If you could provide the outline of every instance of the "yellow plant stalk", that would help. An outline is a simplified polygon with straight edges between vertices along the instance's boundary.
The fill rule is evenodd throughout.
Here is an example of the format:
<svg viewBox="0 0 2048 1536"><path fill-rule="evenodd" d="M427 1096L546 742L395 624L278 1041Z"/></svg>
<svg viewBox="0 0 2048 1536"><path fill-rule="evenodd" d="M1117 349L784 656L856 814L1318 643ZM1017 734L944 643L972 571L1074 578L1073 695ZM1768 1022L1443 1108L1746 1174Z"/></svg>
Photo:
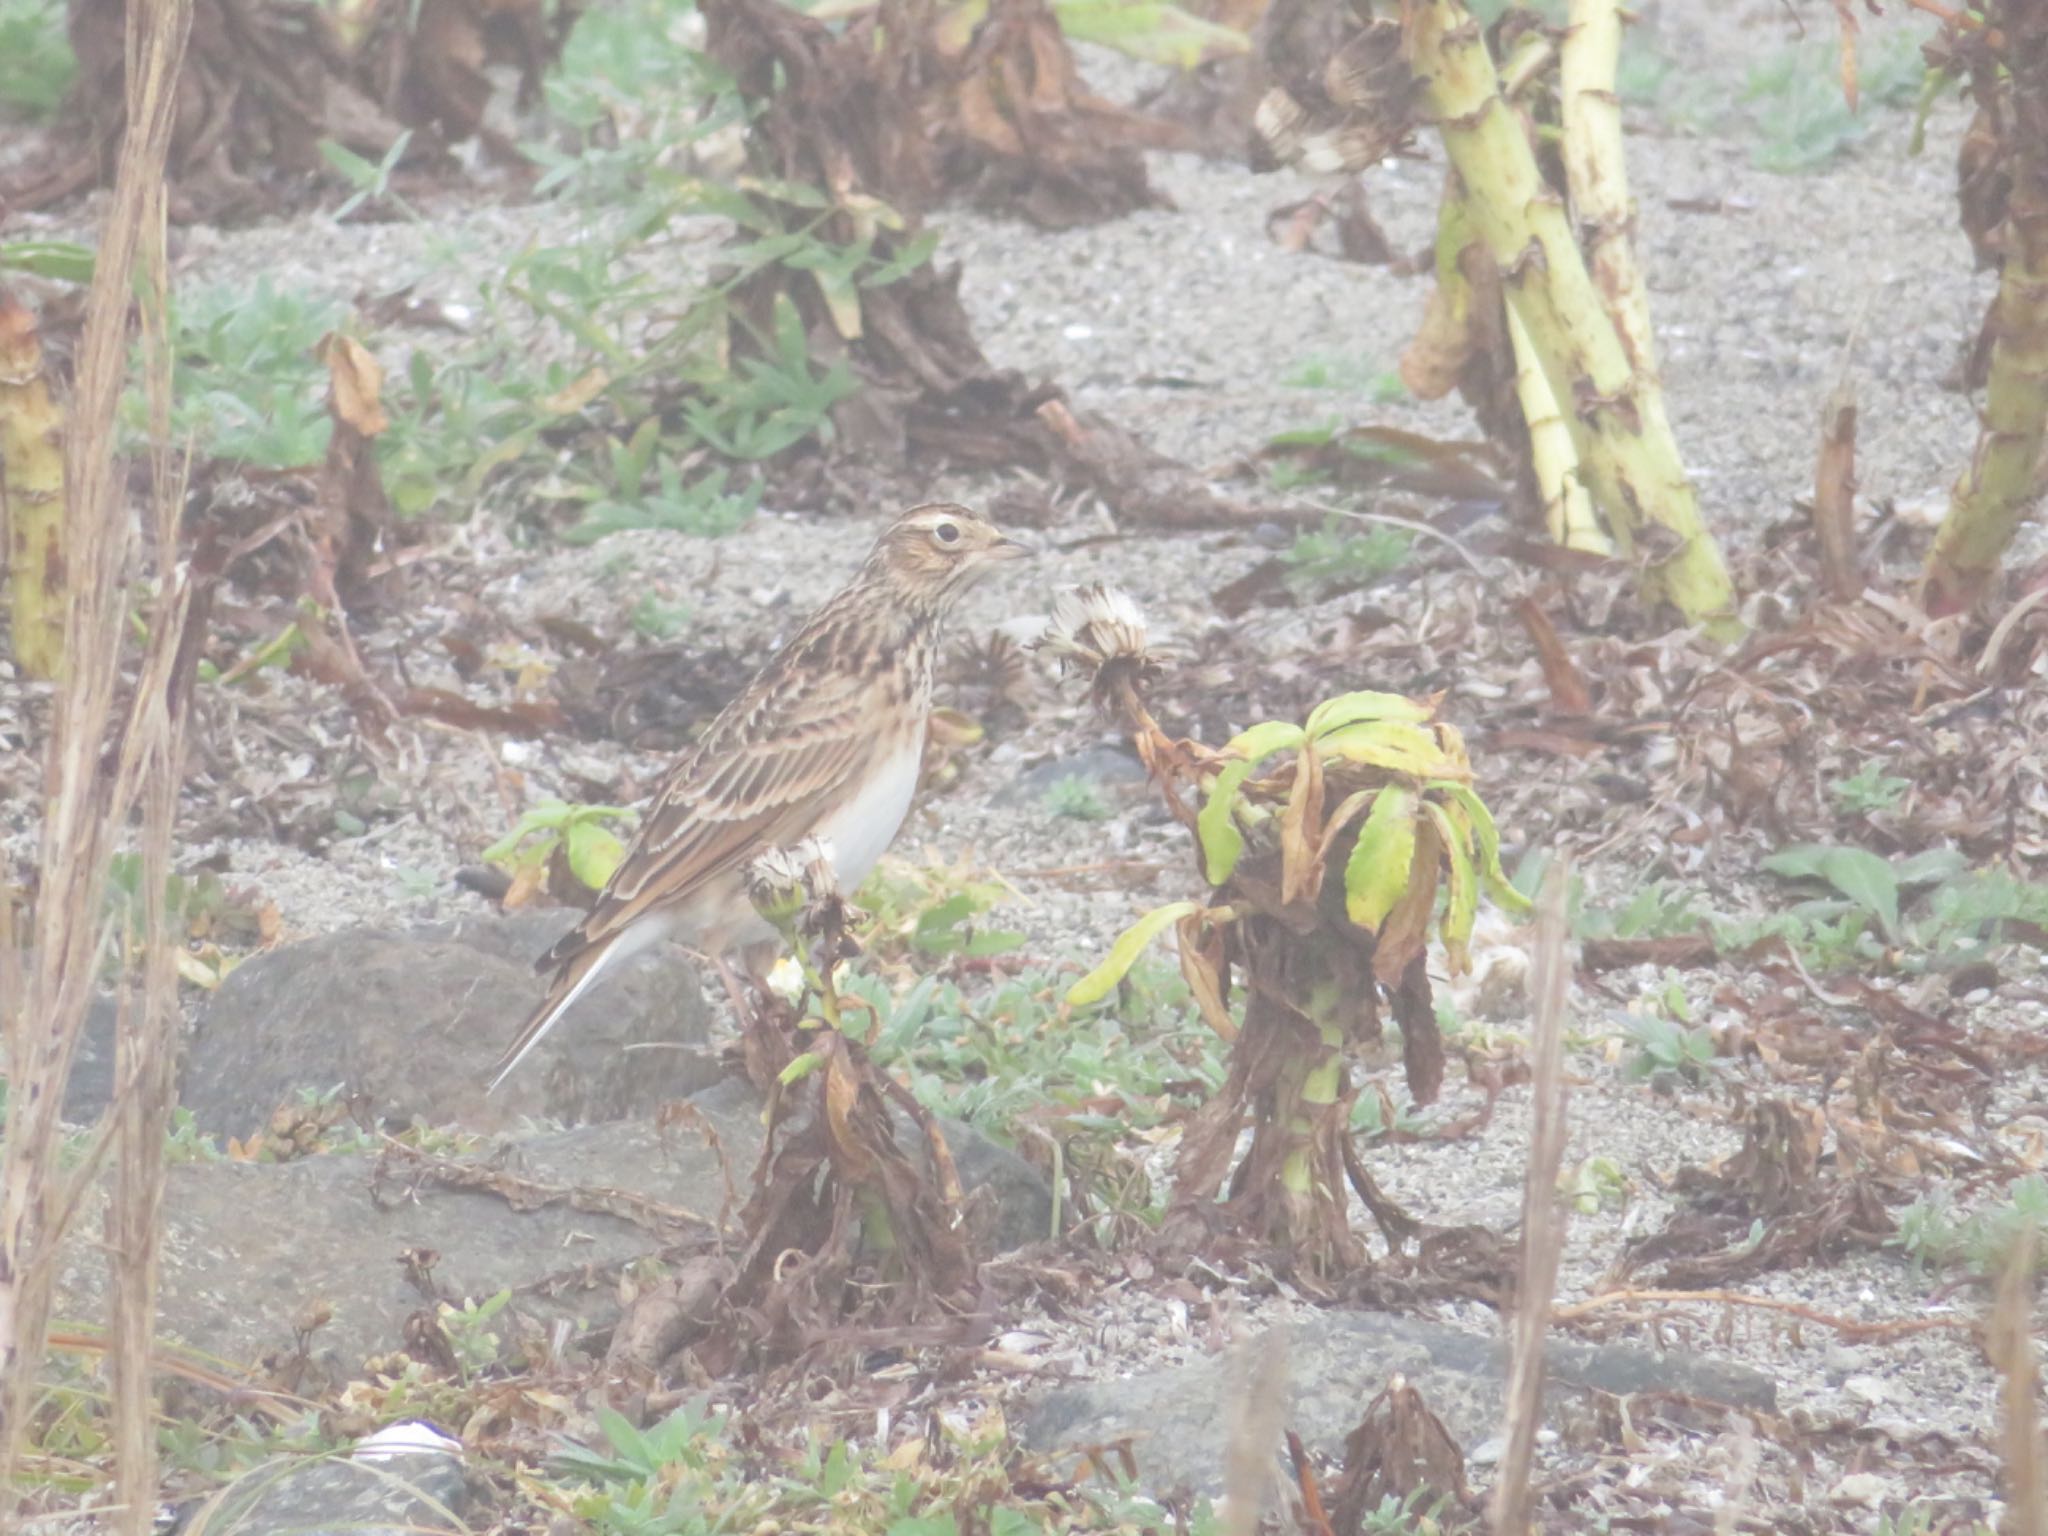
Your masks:
<svg viewBox="0 0 2048 1536"><path fill-rule="evenodd" d="M17 667L29 678L49 679L58 675L64 656L65 590L63 547L64 487L61 416L47 389L35 315L13 295L0 290L0 515L6 534L6 564L9 574L12 652Z"/></svg>
<svg viewBox="0 0 2048 1536"><path fill-rule="evenodd" d="M1953 486L1950 505L1928 560L1923 601L1936 614L1966 609L1980 596L2038 491L2036 483L2048 420L2048 8L2033 4L2003 7L2012 82L2011 183L2004 223L2005 246L1999 289L1993 307L1993 338L1979 438L1970 463Z"/></svg>
<svg viewBox="0 0 2048 1536"><path fill-rule="evenodd" d="M1696 498L1663 413L1644 411L1627 351L1601 301L1561 201L1546 187L1520 123L1501 95L1481 29L1459 0L1413 0L1405 12L1409 59L1466 189L1473 222L1501 271L1504 287L1546 372L1554 400L1572 406L1565 414L1591 492L1622 554L1642 561L1645 598L1670 601L1686 619L1729 637L1738 632L1733 588L1717 545L1700 520Z"/></svg>
<svg viewBox="0 0 2048 1536"><path fill-rule="evenodd" d="M1636 258L1634 243L1635 206L1628 192L1619 98L1615 87L1623 28L1617 0L1572 0L1560 61L1563 154L1572 205L1593 277L1637 376L1639 398L1662 414L1646 288Z"/></svg>
<svg viewBox="0 0 2048 1536"><path fill-rule="evenodd" d="M1551 538L1563 547L1605 555L1612 555L1613 543L1600 525L1589 493L1583 481L1571 429L1560 409L1515 304L1505 305L1508 331L1515 356L1517 394L1530 435L1531 461Z"/></svg>

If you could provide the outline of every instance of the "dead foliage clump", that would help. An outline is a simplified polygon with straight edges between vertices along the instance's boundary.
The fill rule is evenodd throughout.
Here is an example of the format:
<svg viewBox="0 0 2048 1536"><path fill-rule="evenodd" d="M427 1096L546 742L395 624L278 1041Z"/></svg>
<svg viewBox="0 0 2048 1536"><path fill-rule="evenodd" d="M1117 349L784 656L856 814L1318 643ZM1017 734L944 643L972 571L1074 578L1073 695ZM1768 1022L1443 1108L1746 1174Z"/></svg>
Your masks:
<svg viewBox="0 0 2048 1536"><path fill-rule="evenodd" d="M763 224L776 228L803 227L828 244L865 247L875 259L906 267L894 281L850 293L835 289L819 274L778 263L751 276L734 294L730 350L744 357L774 335L777 306L794 303L813 360L844 360L862 388L832 412L837 438L852 456L897 466L911 459L1024 472L1097 494L1128 518L1179 527L1241 522L1245 514L1191 469L1165 458L1105 421L1075 415L1055 388L991 366L959 299L959 270L943 271L916 255L924 210L936 192L945 136L930 133L932 102L951 99L960 83L927 43L930 13L910 0L895 0L836 31L773 0L715 0L706 7L708 49L753 110L747 153ZM998 4L989 22L987 64L1004 48L1047 49L1057 36ZM778 199L777 186L818 189L828 210Z"/></svg>
<svg viewBox="0 0 2048 1536"><path fill-rule="evenodd" d="M1527 906L1500 873L1497 838L1455 727L1434 720L1435 702L1374 693L1347 694L1318 705L1301 725L1276 720L1246 729L1221 750L1165 734L1144 699L1161 663L1148 651L1144 615L1115 588L1062 593L1040 645L1089 678L1096 702L1124 724L1171 814L1186 828L1210 897L1170 903L1146 915L1113 946L1107 960L1068 994L1076 1005L1108 995L1152 937L1173 928L1182 971L1207 1022L1231 1044L1226 1082L1189 1120L1177 1158L1169 1238L1204 1248L1224 1238L1276 1245L1307 1284L1357 1269L1367 1256L1348 1216L1349 1190L1357 1191L1397 1249L1419 1229L1375 1187L1353 1144L1349 1118L1359 1093L1350 1054L1380 1041L1388 1018L1400 1029L1407 1088L1417 1104L1435 1100L1446 1064L1425 957L1433 925L1455 973L1462 966L1482 883L1502 905ZM1231 1010L1242 999L1242 1027Z"/></svg>
<svg viewBox="0 0 2048 1536"><path fill-rule="evenodd" d="M959 1181L945 1138L925 1108L866 1054L879 1019L860 1031L856 1009L837 989L834 976L859 949L848 933L849 912L822 849L804 844L757 859L749 878L756 908L780 927L799 956L805 989L793 1004L758 988L760 1006L743 1011L743 1055L749 1077L768 1100L768 1133L740 1221L746 1237L719 1306L747 1319L741 1335L771 1358L789 1359L815 1347L845 1347L849 1325L867 1328L929 1322L935 1310L961 1306L974 1273ZM926 1155L923 1161L900 1146L893 1114L899 1111L923 1133ZM706 1360L711 1370L730 1369L735 1360Z"/></svg>
<svg viewBox="0 0 2048 1536"><path fill-rule="evenodd" d="M542 72L555 59L577 12L573 5L550 12L539 0L369 0L337 6L293 0L201 0L180 79L169 168L172 217L230 223L294 203L319 181L324 139L376 164L398 151L405 168L447 171L454 145L477 137L503 161L518 162L517 151L486 120L493 90L489 71L506 65L517 69L521 104L537 100ZM63 125L48 138L50 158L31 185L7 190L6 201L21 209L44 206L108 179L123 125L124 7L119 0L81 0L70 7L70 34L80 69Z"/></svg>

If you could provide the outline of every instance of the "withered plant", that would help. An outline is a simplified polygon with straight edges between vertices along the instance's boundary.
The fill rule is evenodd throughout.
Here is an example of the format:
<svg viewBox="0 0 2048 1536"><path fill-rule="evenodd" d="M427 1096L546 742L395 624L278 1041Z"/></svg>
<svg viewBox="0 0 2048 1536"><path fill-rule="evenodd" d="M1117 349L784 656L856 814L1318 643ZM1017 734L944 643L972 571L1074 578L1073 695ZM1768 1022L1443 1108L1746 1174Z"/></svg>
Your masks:
<svg viewBox="0 0 2048 1536"><path fill-rule="evenodd" d="M1310 77L1281 82L1261 104L1256 124L1275 156L1326 172L1364 172L1429 124L1437 128L1449 161L1435 251L1436 290L1401 372L1412 390L1429 399L1458 387L1490 436L1517 457L1539 495L1551 537L1570 547L1623 556L1639 565L1645 599L1672 605L1687 621L1735 632L1733 589L1718 547L1704 524L1665 412L1651 341L1645 284L1636 264L1614 81L1622 20L1617 0L1573 0L1566 27L1553 27L1531 9L1513 5L1488 29L1458 0L1404 0L1396 15L1375 16L1369 0L1353 0L1354 32Z"/></svg>
<svg viewBox="0 0 2048 1536"><path fill-rule="evenodd" d="M1958 478L1926 569L1926 607L1936 615L1968 608L1983 593L2026 511L2040 498L2042 448L2048 437L2048 8L2032 0L1982 0L1949 13L1928 54L1936 69L1964 80L1977 110L1957 157L1961 221L1980 265L1997 267L2001 280L1966 371L1969 387L1984 389L1980 434L1969 465Z"/></svg>
<svg viewBox="0 0 2048 1536"><path fill-rule="evenodd" d="M741 1010L748 1075L768 1097L768 1132L743 1218L747 1244L726 1300L765 1319L765 1342L775 1354L792 1353L855 1310L860 1296L887 1295L880 1313L898 1322L962 1294L974 1271L961 1218L961 1191L949 1149L937 1125L910 1092L873 1063L867 1052L880 1022L839 992L835 978L858 949L848 933L850 910L839 892L824 845L813 839L765 854L749 870L749 893L757 911L779 931L797 961L803 984L793 1003L764 991L760 1007ZM892 1103L924 1132L931 1170L897 1141Z"/></svg>
<svg viewBox="0 0 2048 1536"><path fill-rule="evenodd" d="M1459 731L1436 718L1436 702L1380 692L1349 692L1318 705L1303 722L1262 722L1218 749L1165 734L1143 699L1155 667L1138 607L1117 589L1097 587L1061 594L1040 646L1091 679L1096 703L1123 722L1171 811L1187 829L1210 894L1151 910L1117 940L1106 960L1068 993L1075 1006L1107 997L1151 940L1174 928L1182 970L1207 1021L1231 1043L1226 1084L1190 1121L1177 1162L1173 1217L1198 1232L1214 1224L1289 1248L1306 1274L1329 1274L1364 1261L1364 1245L1349 1225L1347 1184L1384 1220L1391 1209L1372 1183L1349 1134L1350 1110L1361 1088L1350 1066L1353 1052L1380 1040L1388 1013L1400 1029L1408 1090L1419 1104L1437 1097L1445 1063L1426 960L1433 928L1452 972L1463 971L1482 888L1505 910L1529 907L1501 872L1497 827L1478 793ZM1247 1125L1250 1149L1236 1155Z"/></svg>

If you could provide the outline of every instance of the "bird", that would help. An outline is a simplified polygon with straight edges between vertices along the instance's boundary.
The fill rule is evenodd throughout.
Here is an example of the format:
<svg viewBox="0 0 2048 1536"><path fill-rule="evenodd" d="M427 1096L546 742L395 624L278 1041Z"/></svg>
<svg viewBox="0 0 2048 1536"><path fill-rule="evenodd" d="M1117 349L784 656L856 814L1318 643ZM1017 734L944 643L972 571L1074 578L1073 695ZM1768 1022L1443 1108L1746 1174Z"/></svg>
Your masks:
<svg viewBox="0 0 2048 1536"><path fill-rule="evenodd" d="M821 606L724 709L666 775L616 869L586 917L536 962L536 971L551 976L544 998L493 1068L485 1093L493 1092L599 977L655 943L674 937L715 961L737 1006L737 988L723 955L774 938L774 929L753 910L746 893L747 866L762 853L816 836L827 847L840 890L855 891L902 827L918 785L942 626L964 592L997 564L1031 553L978 513L953 503L929 503L899 513L883 529L854 579Z"/></svg>

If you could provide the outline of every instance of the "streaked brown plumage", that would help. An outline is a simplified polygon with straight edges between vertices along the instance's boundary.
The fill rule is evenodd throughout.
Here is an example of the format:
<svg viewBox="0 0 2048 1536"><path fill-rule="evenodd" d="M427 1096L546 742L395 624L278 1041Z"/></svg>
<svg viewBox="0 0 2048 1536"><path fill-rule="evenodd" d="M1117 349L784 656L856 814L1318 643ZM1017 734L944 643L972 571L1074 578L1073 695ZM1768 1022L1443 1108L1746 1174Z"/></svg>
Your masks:
<svg viewBox="0 0 2048 1536"><path fill-rule="evenodd" d="M959 506L936 503L903 513L884 530L854 581L827 602L729 705L663 781L620 865L589 915L542 958L536 969L554 973L546 997L492 1071L494 1089L603 970L665 937L676 936L712 957L773 935L748 904L745 868L760 853L816 834L829 840L842 889L855 890L900 827L914 790L923 747L940 626L963 591L992 564L1026 552L975 513Z"/></svg>

